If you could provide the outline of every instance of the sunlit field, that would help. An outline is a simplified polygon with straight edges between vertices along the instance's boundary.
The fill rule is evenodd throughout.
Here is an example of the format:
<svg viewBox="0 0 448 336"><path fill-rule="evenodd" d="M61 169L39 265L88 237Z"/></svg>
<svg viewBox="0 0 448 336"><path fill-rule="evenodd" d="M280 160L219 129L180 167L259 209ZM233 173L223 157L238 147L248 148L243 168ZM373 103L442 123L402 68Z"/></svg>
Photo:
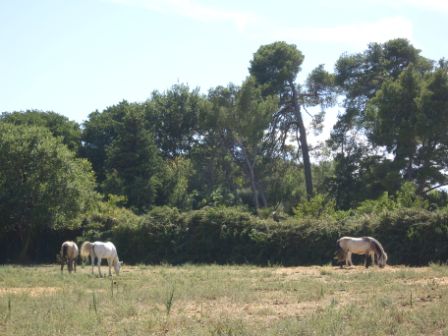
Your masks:
<svg viewBox="0 0 448 336"><path fill-rule="evenodd" d="M90 266L79 267L76 274L61 273L58 265L35 266L37 267L0 266L0 335L356 335L448 335L448 267L436 265L422 268L394 267L364 269L360 266L344 270L332 266L300 267L273 267L198 265L170 266L124 266L119 276L105 277L92 276ZM103 266L102 271L107 275L107 267Z"/></svg>

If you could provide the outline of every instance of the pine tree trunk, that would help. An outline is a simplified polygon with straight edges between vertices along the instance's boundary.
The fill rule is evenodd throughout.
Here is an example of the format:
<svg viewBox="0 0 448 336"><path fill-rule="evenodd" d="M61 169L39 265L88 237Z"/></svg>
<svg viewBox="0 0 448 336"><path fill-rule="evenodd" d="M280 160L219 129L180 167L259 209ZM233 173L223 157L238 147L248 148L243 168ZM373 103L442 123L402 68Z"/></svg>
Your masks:
<svg viewBox="0 0 448 336"><path fill-rule="evenodd" d="M307 142L306 131L301 113L297 95L297 91L293 83L290 83L293 93L293 102L295 117L295 119L298 125L299 131L300 137L299 135L300 146L302 151L302 155L304 167L304 171L306 187L307 197L309 200L313 195L313 185L312 180L311 165L309 153L309 148Z"/></svg>
<svg viewBox="0 0 448 336"><path fill-rule="evenodd" d="M246 155L246 164L249 172L249 176L251 181L251 186L253 194L254 203L257 213L258 211L260 206L259 205L259 194L256 183L255 179L255 175L253 167Z"/></svg>
<svg viewBox="0 0 448 336"><path fill-rule="evenodd" d="M267 203L266 198L262 190L259 190L257 183L255 171L255 158L253 162L249 159L248 154L244 145L240 142L239 141L239 145L242 149L245 160L246 165L250 180L254 203L256 210L257 214L260 207L260 198L261 198L263 205L263 207L267 207Z"/></svg>

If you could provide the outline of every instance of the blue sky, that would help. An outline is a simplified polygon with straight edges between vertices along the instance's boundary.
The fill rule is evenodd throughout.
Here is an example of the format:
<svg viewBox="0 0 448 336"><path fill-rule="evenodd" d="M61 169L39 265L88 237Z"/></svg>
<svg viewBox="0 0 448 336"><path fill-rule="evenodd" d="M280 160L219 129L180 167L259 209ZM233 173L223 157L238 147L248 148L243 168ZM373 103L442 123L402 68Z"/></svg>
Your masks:
<svg viewBox="0 0 448 336"><path fill-rule="evenodd" d="M100 111L125 99L131 102L141 102L149 98L153 90L163 91L178 83L186 83L192 88L199 87L204 94L209 88L230 83L240 84L248 74L249 63L259 46L280 40L296 44L305 56L300 82L316 65L325 64L326 70L332 70L336 60L344 52L352 53L364 51L369 42L382 42L399 37L408 38L414 46L422 50L422 55L435 60L448 56L448 0L376 0L338 1L316 0L303 2L295 0L256 1L252 0L63 0L0 0L0 112L33 109L58 112L80 123L94 110ZM327 115L329 125L335 118L337 108Z"/></svg>

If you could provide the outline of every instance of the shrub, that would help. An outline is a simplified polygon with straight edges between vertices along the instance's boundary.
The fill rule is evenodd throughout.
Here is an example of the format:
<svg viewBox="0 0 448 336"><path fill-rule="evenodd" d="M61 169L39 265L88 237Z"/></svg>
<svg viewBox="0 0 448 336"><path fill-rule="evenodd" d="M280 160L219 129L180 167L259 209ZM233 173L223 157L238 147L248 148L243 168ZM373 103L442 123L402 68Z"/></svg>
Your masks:
<svg viewBox="0 0 448 336"><path fill-rule="evenodd" d="M431 212L423 209L409 208L405 208L392 212L388 212L381 215L377 220L377 225L375 232L378 238L383 244L389 255L390 262L397 264L422 265L431 262L447 262L448 256L448 211L443 211Z"/></svg>
<svg viewBox="0 0 448 336"><path fill-rule="evenodd" d="M36 251L36 261L53 261L62 241L76 237L79 244L85 240L111 240L116 244L120 258L129 263L149 263L156 264L164 262L175 264L191 262L196 263L249 263L263 265L275 264L292 265L326 264L332 262L338 238L345 235L356 236L374 236L382 243L389 256L389 264L423 265L432 262L445 264L448 260L448 208L433 211L412 207L389 207L390 198L384 198L370 203L362 208L370 210L347 212L338 217L338 212L319 218L288 218L279 222L269 218L262 219L253 215L244 209L232 207L207 207L199 210L182 213L176 208L164 207L157 207L141 217L128 210L119 206L120 199L112 198L105 202L99 202L90 213L85 216L82 227L74 231L64 230L48 230L35 236L36 241L43 242ZM17 237L10 235L2 235L0 239L3 262L11 262L13 255L19 252L15 242Z"/></svg>
<svg viewBox="0 0 448 336"><path fill-rule="evenodd" d="M253 261L254 246L254 242L251 237L251 233L256 227L258 220L248 212L235 208L229 208L221 207L215 208L210 207L201 210L189 212L185 217L187 228L185 232L183 249L185 257L194 262L239 263Z"/></svg>
<svg viewBox="0 0 448 336"><path fill-rule="evenodd" d="M140 217L123 212L119 212L129 217L112 225L108 235L116 243L121 258L130 263L157 263L166 262L175 264L188 262L199 263L249 263L265 265L271 264L294 265L326 264L332 261L338 238L345 235L358 236L374 236L382 243L389 256L389 263L396 264L422 265L431 262L446 262L448 257L448 210L434 212L413 208L401 208L379 212L353 215L338 219L329 217L318 219L311 218L298 220L293 217L279 223L269 219L261 219L240 208L210 207L181 214L176 208L159 207Z"/></svg>

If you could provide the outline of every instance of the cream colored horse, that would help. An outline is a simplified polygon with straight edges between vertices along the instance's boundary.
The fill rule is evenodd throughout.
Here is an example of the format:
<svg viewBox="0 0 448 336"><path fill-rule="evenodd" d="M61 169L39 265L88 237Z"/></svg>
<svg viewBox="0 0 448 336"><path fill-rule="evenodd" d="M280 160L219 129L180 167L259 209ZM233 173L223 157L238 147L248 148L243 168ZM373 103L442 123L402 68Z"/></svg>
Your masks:
<svg viewBox="0 0 448 336"><path fill-rule="evenodd" d="M367 262L367 256L370 256L372 260L372 265L376 264L382 268L386 265L388 257L383 247L379 241L372 237L342 237L337 241L337 245L339 249L338 254L341 261L345 260L346 266L353 266L352 259L352 254L365 255L366 257L365 262L365 266L368 267Z"/></svg>
<svg viewBox="0 0 448 336"><path fill-rule="evenodd" d="M77 245L75 242L71 241L66 241L62 244L60 252L61 272L63 271L64 264L67 263L67 266L69 273L71 273L73 269L76 273L76 260L79 254L79 250Z"/></svg>
<svg viewBox="0 0 448 336"><path fill-rule="evenodd" d="M106 258L109 268L109 276L111 276L111 267L113 264L116 275L118 275L122 264L119 260L117 252L115 245L111 242L103 242L97 241L92 243L87 241L82 244L81 249L81 257L87 259L90 255L92 267L92 274L94 273L94 269L95 257L97 260L98 272L100 276L102 276L101 269L101 260Z"/></svg>

